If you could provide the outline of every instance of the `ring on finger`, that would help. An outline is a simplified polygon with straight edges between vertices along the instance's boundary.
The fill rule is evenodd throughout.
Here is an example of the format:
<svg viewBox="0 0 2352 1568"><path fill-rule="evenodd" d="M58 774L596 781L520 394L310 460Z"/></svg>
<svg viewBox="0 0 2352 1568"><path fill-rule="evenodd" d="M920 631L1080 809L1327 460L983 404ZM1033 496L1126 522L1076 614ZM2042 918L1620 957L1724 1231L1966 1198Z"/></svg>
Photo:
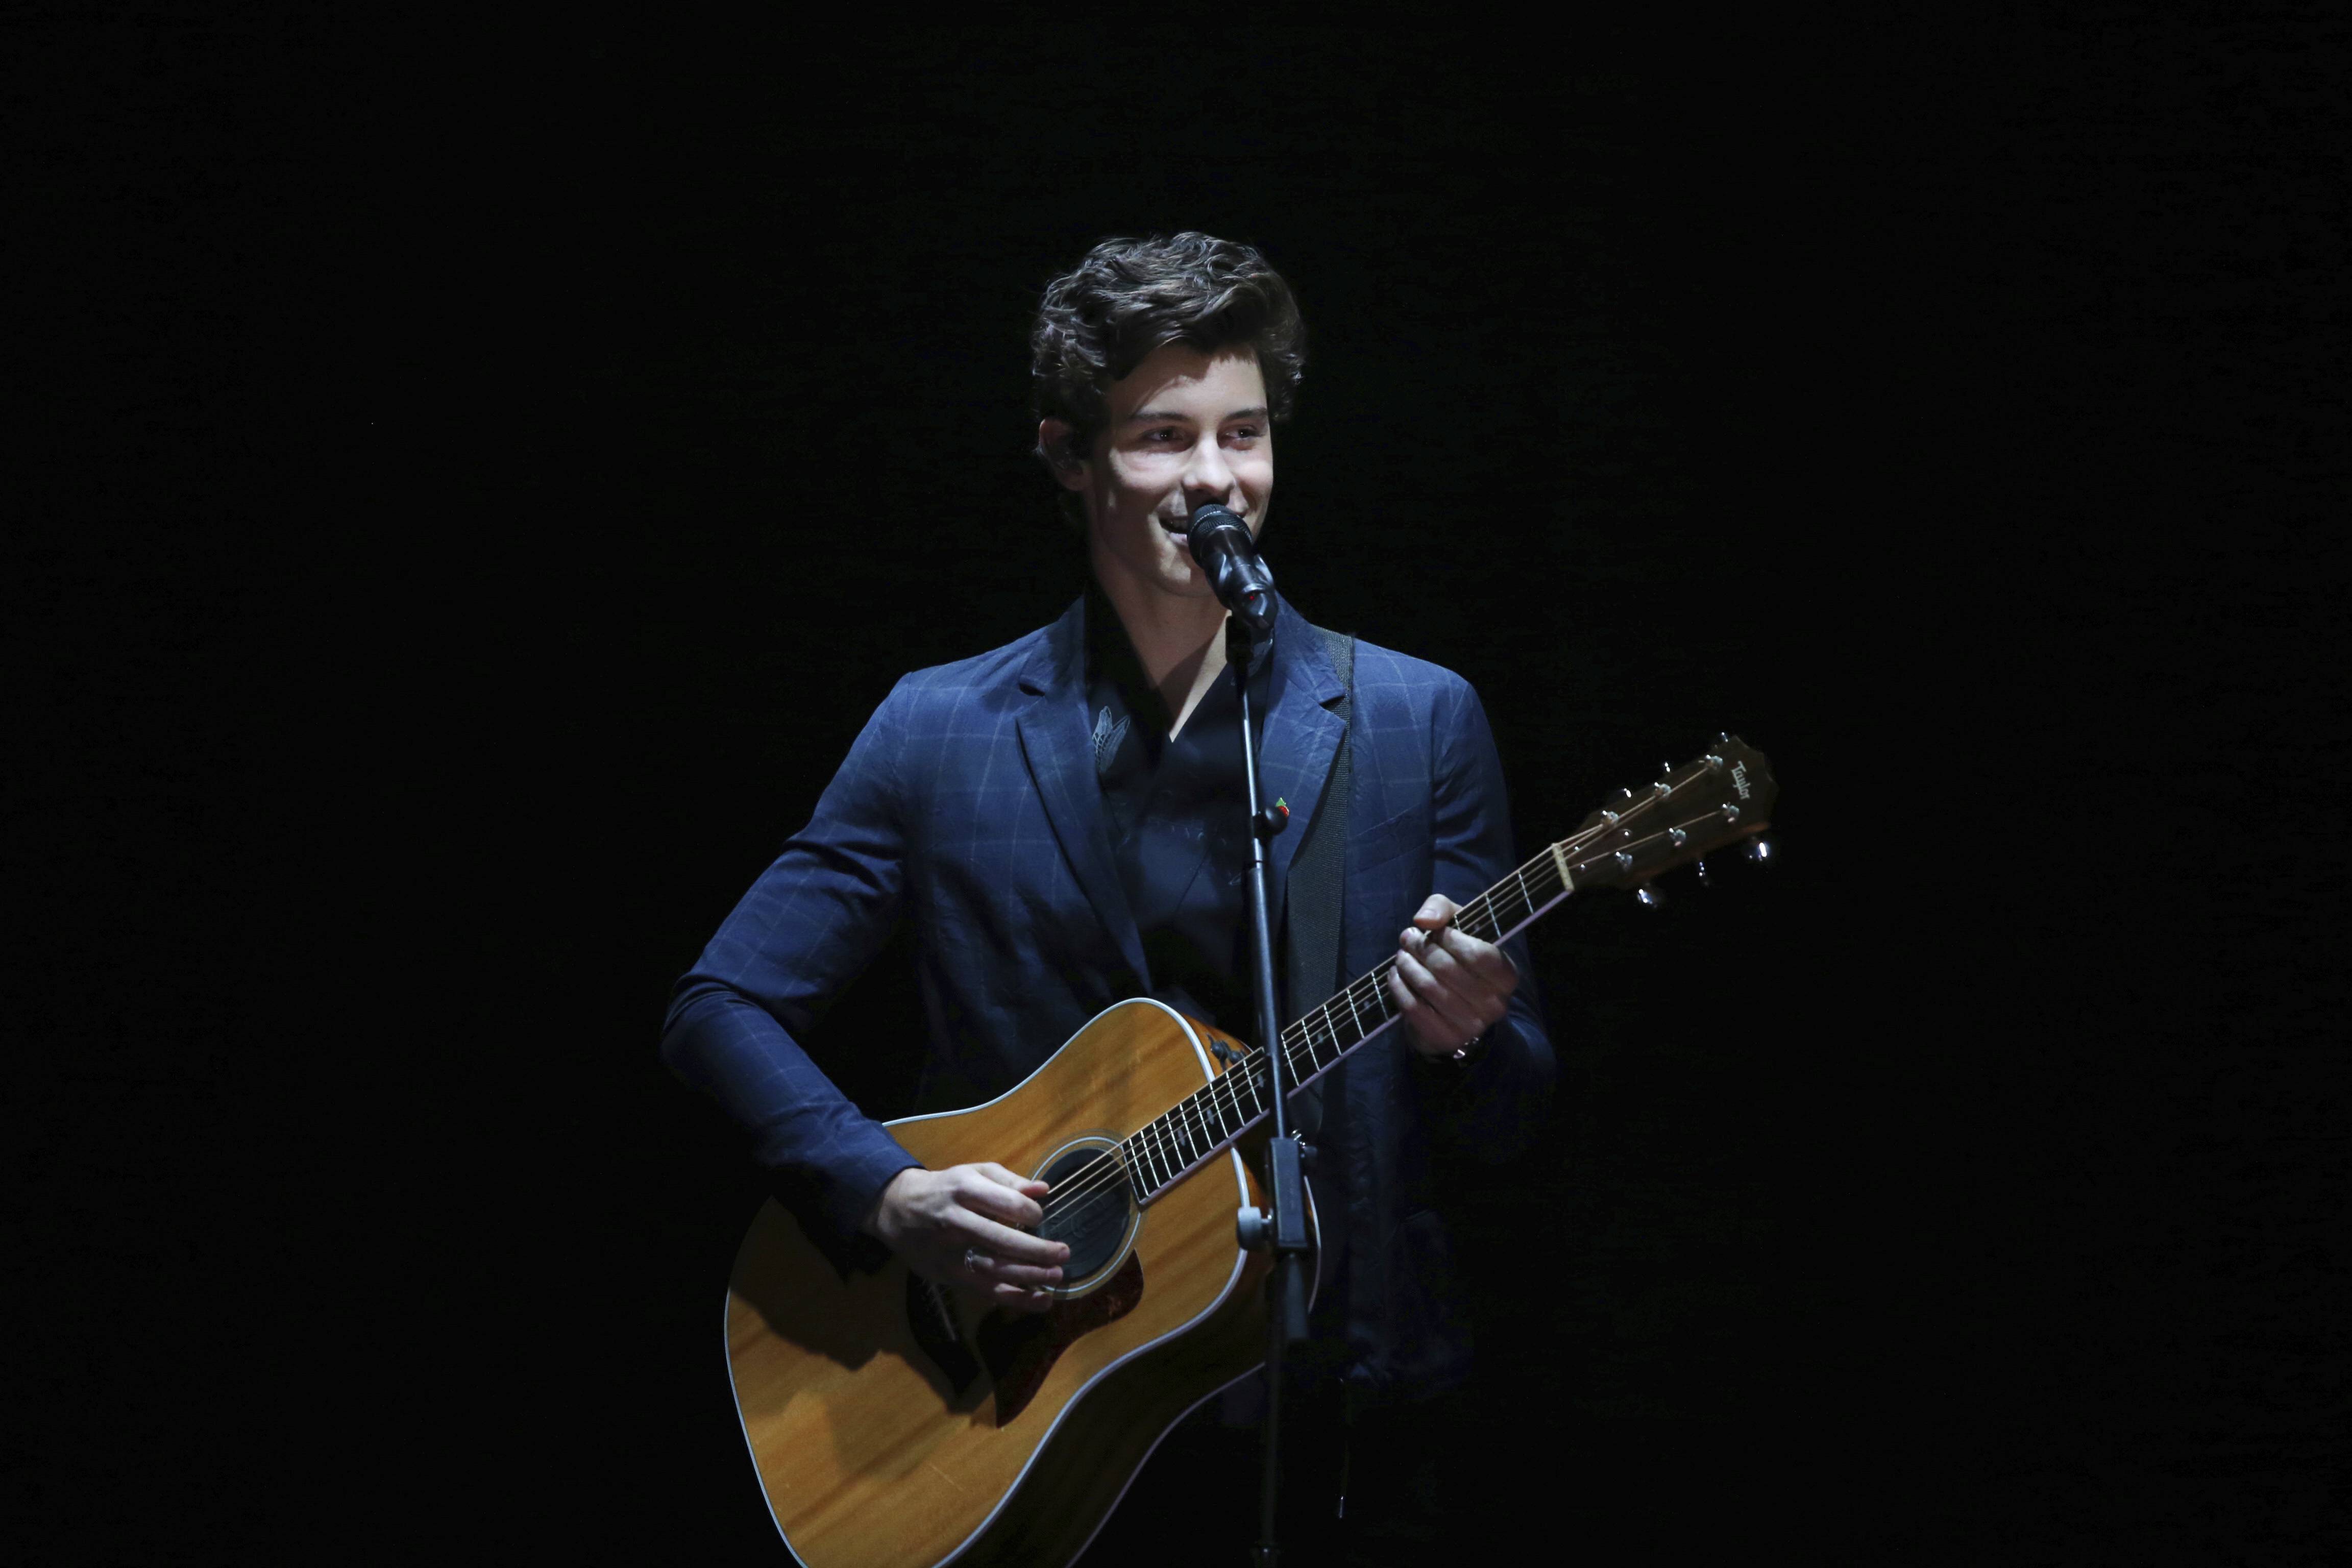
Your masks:
<svg viewBox="0 0 2352 1568"><path fill-rule="evenodd" d="M977 1272L986 1258L986 1255L974 1247L968 1247L963 1251L962 1259L964 1267L969 1270Z"/></svg>

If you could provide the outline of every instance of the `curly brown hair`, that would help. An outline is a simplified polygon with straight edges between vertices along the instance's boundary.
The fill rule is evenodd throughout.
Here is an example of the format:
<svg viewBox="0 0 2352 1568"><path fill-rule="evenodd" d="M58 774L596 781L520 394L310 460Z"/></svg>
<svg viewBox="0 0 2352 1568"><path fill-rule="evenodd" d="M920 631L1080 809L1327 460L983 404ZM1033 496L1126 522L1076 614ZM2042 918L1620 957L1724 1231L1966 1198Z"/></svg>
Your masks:
<svg viewBox="0 0 2352 1568"><path fill-rule="evenodd" d="M1253 247L1188 230L1171 237L1105 239L1094 247L1075 268L1047 284L1032 332L1033 395L1037 417L1065 420L1074 428L1070 452L1037 451L1048 466L1089 451L1108 420L1107 390L1162 345L1181 342L1208 354L1240 345L1253 349L1265 384L1270 418L1283 421L1291 410L1304 363L1305 330L1290 288Z"/></svg>

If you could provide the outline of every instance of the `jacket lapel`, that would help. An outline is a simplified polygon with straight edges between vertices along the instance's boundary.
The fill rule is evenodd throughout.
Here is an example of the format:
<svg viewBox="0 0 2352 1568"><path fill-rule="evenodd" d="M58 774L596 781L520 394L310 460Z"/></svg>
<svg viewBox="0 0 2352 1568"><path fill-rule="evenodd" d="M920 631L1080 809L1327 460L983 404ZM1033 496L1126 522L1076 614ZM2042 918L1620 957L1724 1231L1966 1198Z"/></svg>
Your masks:
<svg viewBox="0 0 2352 1568"><path fill-rule="evenodd" d="M1284 600L1274 651L1271 705L1263 725L1260 763L1261 786L1267 804L1286 801L1290 815L1286 827L1271 841L1269 858L1271 912L1278 923L1284 910L1289 868L1313 824L1346 721L1335 707L1345 694L1319 635Z"/></svg>
<svg viewBox="0 0 2352 1568"><path fill-rule="evenodd" d="M1024 755L1052 828L1076 879L1139 985L1150 984L1139 933L1114 863L1099 798L1091 739L1087 721L1084 684L1085 602L1082 598L1051 626L1019 674L1019 684L1030 700L1018 715L1017 729Z"/></svg>

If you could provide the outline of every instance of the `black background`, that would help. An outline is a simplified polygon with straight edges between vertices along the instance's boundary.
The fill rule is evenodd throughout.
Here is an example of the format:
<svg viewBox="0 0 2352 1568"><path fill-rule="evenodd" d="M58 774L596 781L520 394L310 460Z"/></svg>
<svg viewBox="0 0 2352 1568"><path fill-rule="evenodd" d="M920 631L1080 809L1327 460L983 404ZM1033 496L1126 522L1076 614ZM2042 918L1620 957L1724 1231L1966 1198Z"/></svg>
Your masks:
<svg viewBox="0 0 2352 1568"><path fill-rule="evenodd" d="M412 1560L421 1555L778 1562L730 1408L718 1335L727 1260L759 1192L732 1131L664 1074L652 1050L667 986L793 826L898 673L1000 644L1052 616L1080 581L1027 444L1024 331L1040 285L1104 234L1196 227L1256 242L1295 284L1312 337L1266 546L1307 615L1461 670L1486 698L1529 848L1727 726L1769 752L1783 784L1782 866L1647 910L1580 899L1536 936L1562 1077L1537 1150L1454 1194L1481 1346L1480 1442L1454 1474L1476 1540L1532 1529L1599 1563L1707 1553L1972 1561L2314 1556L2344 1546L2341 994L2319 945L2341 882L2341 456L2340 169L2321 136L2341 36L2285 15L2206 23L1992 7L1935 23L1564 25L1555 37L1267 29L1196 15L872 38L570 20L546 32L124 14L106 26L19 16L16 322L37 408L18 428L28 528L9 547L11 1014L25 1126L6 1153L16 1339L5 1468L12 1533L59 1561ZM917 1022L895 953L834 1014L820 1043L886 1114ZM1207 1495L1246 1507L1247 1455Z"/></svg>

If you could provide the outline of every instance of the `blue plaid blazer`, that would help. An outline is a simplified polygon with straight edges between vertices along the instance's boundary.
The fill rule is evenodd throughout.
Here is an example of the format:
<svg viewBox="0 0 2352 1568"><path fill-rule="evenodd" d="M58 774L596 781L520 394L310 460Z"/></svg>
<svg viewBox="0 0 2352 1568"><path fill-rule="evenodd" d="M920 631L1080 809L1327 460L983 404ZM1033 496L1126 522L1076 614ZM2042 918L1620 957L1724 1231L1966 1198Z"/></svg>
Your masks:
<svg viewBox="0 0 2352 1568"><path fill-rule="evenodd" d="M806 1195L803 1215L845 1243L890 1176L915 1163L879 1123L846 1099L796 1042L830 999L867 963L900 918L911 922L930 1046L919 1098L927 1109L979 1103L1016 1085L1104 1006L1150 992L1151 980L1103 822L1086 703L1084 597L1054 623L991 653L905 676L875 712L804 826L745 895L674 993L662 1041L667 1061L753 1131L757 1157ZM1451 1383L1467 1364L1467 1337L1448 1299L1443 1229L1428 1207L1430 1147L1448 1141L1490 1159L1512 1152L1530 1137L1549 1094L1553 1063L1531 984L1523 983L1481 1057L1467 1069L1423 1062L1391 1028L1321 1082L1327 1111L1316 1180L1328 1250L1355 1258L1348 1288L1318 1306L1330 1334L1354 1342L1360 1375L1416 1390ZM1402 654L1359 642L1353 675L1353 751L1339 973L1320 994L1282 1000L1287 1018L1394 952L1400 932L1432 890L1466 901L1516 866L1500 765L1478 698L1458 675ZM1344 728L1343 688L1323 643L1286 605L1276 645L1260 752L1264 791L1290 803L1290 827L1272 841L1269 890L1280 921L1291 860L1309 835Z"/></svg>

